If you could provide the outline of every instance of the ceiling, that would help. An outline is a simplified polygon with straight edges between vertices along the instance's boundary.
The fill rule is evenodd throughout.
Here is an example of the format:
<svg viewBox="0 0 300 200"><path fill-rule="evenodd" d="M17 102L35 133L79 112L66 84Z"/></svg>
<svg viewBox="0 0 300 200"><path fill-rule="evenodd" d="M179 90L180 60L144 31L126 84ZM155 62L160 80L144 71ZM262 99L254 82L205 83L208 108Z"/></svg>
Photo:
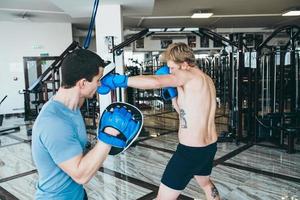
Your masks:
<svg viewBox="0 0 300 200"><path fill-rule="evenodd" d="M300 8L300 0L202 0L99 0L99 6L110 4L118 4L122 5L123 21L125 29L133 29L164 27L196 27L219 28L244 28L248 27L273 28L288 24L295 24L300 25L300 17L286 17L280 16L283 12L292 8ZM17 21L40 22L71 22L76 27L80 29L87 29L92 11L94 0L0 0L0 21ZM214 13L213 17L206 19L191 19L190 17L194 11L199 9L206 10Z"/></svg>

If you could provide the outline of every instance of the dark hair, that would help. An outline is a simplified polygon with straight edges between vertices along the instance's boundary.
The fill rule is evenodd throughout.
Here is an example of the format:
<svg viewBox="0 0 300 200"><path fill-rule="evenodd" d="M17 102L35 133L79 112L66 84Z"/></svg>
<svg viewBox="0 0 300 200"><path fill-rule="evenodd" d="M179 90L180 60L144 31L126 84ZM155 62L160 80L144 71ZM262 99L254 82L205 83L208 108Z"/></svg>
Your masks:
<svg viewBox="0 0 300 200"><path fill-rule="evenodd" d="M99 67L105 67L105 64L106 65L104 61L100 56L93 52L85 49L76 49L64 58L62 62L61 69L62 78L61 87L68 88L75 86L77 81L84 78L90 82L91 82L94 76L98 75L99 71Z"/></svg>

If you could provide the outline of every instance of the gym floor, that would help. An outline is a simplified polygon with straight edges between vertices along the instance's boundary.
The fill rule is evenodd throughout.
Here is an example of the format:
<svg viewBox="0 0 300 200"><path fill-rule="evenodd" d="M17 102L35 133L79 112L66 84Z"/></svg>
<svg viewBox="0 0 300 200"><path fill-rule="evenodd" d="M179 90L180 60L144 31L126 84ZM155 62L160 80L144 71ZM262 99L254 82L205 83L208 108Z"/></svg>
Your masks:
<svg viewBox="0 0 300 200"><path fill-rule="evenodd" d="M144 112L145 120L144 126L149 135L141 136L136 146L130 148L123 154L116 156L109 156L95 177L85 186L89 199L107 199L111 200L118 199L126 200L137 199L154 199L156 195L165 166L175 150L178 142L177 135L178 118L175 112L168 111L158 112L152 110ZM267 143L254 145L241 143L237 145L233 142L218 143L218 150L215 158L214 167L211 175L223 200L239 199L248 200L300 199L300 149L298 144L296 154L287 154L285 150L273 146ZM1 143L0 148L0 200L29 199L34 199L35 187L38 175L31 156L31 141L27 134L27 130L32 124L25 124L23 117L10 117L4 119L2 128L16 125L21 127L19 131L0 136ZM205 195L193 179L178 199L205 199ZM227 128L226 117L216 118L218 132ZM92 143L94 137L93 133L89 133L89 137Z"/></svg>

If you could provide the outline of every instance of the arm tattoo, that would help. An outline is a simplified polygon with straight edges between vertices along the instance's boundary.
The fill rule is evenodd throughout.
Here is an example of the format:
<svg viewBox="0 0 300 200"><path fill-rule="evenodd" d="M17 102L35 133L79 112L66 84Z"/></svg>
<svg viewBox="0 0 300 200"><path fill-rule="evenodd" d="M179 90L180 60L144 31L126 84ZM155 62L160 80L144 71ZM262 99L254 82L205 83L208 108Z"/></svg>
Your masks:
<svg viewBox="0 0 300 200"><path fill-rule="evenodd" d="M213 184L211 188L211 195L213 198L214 199L218 197L219 197L219 193L217 189L214 184Z"/></svg>
<svg viewBox="0 0 300 200"><path fill-rule="evenodd" d="M186 114L184 110L182 109L180 109L180 114L181 124L181 128L187 128L187 122L185 116Z"/></svg>

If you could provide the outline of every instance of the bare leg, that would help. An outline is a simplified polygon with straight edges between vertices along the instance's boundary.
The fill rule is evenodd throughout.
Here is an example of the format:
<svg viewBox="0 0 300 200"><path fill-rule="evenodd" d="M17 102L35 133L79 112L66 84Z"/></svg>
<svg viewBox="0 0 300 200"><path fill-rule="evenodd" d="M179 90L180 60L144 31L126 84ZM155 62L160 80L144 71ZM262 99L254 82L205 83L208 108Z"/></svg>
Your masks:
<svg viewBox="0 0 300 200"><path fill-rule="evenodd" d="M181 191L172 189L161 183L159 188L158 195L156 199L157 200L176 200L179 195L180 195Z"/></svg>
<svg viewBox="0 0 300 200"><path fill-rule="evenodd" d="M220 200L220 198L219 193L217 189L213 183L210 179L209 176L194 176L199 185L204 191L206 195L207 200Z"/></svg>

